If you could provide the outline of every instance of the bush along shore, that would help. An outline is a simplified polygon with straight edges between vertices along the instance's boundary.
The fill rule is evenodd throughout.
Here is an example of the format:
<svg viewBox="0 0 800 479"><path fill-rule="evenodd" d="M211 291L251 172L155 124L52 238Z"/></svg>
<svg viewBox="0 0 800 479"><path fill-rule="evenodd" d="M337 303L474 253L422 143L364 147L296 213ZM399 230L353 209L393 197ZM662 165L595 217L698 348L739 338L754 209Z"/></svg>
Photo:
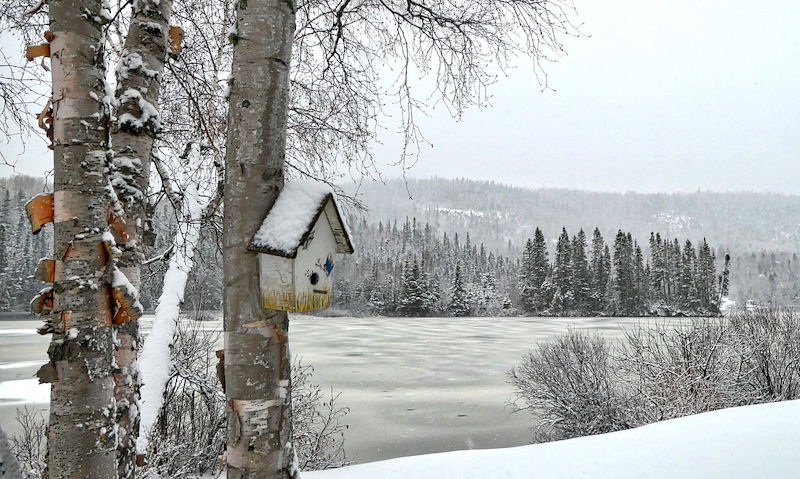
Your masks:
<svg viewBox="0 0 800 479"><path fill-rule="evenodd" d="M623 339L611 344L598 335L572 330L533 349L524 356L520 364L508 373L508 380L516 390L515 410L530 412L534 423L534 441L544 442L617 431L674 418L731 407L796 399L800 398L800 315L787 310L762 309L754 312L737 312L725 318L694 320L688 324L669 326L649 324L626 332Z"/></svg>

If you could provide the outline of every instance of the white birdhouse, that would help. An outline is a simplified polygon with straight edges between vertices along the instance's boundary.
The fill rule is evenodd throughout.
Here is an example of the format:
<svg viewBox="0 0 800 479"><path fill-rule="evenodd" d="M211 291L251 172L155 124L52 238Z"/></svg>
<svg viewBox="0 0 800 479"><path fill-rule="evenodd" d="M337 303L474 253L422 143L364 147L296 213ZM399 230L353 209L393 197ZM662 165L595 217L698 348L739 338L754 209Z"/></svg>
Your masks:
<svg viewBox="0 0 800 479"><path fill-rule="evenodd" d="M336 253L350 254L354 251L347 228L331 190L327 185L310 181L295 181L286 184L255 236L248 249L258 253L261 302L263 308L298 312L329 308L332 293L334 272L337 260Z"/></svg>

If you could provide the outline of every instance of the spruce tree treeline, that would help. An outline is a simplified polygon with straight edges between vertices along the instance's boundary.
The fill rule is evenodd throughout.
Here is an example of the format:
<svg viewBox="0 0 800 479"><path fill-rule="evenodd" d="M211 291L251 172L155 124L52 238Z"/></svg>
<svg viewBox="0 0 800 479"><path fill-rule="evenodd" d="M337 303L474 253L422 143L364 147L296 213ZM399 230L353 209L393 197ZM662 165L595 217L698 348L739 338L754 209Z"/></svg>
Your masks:
<svg viewBox="0 0 800 479"><path fill-rule="evenodd" d="M582 229L572 237L563 227L551 253L543 232L538 228L519 250L510 241L503 252L488 251L482 243L475 243L468 233L462 240L458 235L436 234L431 226L408 218L399 226L396 221L368 224L365 220L353 221L355 241L359 246L356 261L342 261L337 274L337 286L334 290L334 303L352 313L398 316L486 316L509 315L587 316L602 315L630 316L651 315L715 315L719 313L719 281L729 281L727 274L717 277L714 252L704 239L697 249L688 239L682 246L678 239L666 241L657 233L651 235L648 258L631 234L619 230L611 244L607 244L599 229L595 227L590 240Z"/></svg>
<svg viewBox="0 0 800 479"><path fill-rule="evenodd" d="M357 251L353 258L345 258L337 266L333 305L345 309L347 313L395 316L482 316L515 315L519 312L514 306L518 300L517 285L518 260L510 259L519 252L509 243L510 254L500 254L487 250L482 243L474 243L469 235L437 235L429 224L422 225L412 218L399 225L396 221L380 222L376 225L350 218Z"/></svg>
<svg viewBox="0 0 800 479"><path fill-rule="evenodd" d="M659 315L719 315L719 283L727 285L729 279L728 266L718 279L716 272L716 256L704 238L696 252L692 242L686 239L682 249L678 239L663 241L659 233L652 233L650 240L650 258L646 260L641 247L631 234L618 230L613 242L613 255L598 228L594 229L589 252L585 232L581 230L571 238L564 227L556 243L554 261L548 268L546 260L548 253L542 232L537 227L533 240L528 240L522 253L519 272L520 295L519 306L524 313L536 315L576 315L583 316L606 315L624 316Z"/></svg>

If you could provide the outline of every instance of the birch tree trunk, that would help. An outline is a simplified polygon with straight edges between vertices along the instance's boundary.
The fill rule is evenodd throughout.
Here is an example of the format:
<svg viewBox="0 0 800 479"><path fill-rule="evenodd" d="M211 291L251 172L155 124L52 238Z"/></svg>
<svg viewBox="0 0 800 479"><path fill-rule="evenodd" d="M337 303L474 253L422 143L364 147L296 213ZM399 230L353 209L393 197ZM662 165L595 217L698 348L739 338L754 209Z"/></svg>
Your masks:
<svg viewBox="0 0 800 479"><path fill-rule="evenodd" d="M49 478L116 478L116 442L111 301L111 275L108 252L104 245L109 199L105 174L107 142L107 110L100 100L105 96L102 28L100 21L107 14L101 10L101 0L50 0L50 29L54 34L50 45L53 88L54 136L54 251L55 267L51 324L56 326L48 352L51 361L38 372L41 379L52 383L48 435L48 474Z"/></svg>
<svg viewBox="0 0 800 479"><path fill-rule="evenodd" d="M144 227L149 224L146 215L146 195L149 185L150 160L155 136L159 129L158 104L161 74L167 58L169 45L167 35L172 8L172 0L140 0L133 3L133 14L117 71L117 120L111 131L111 141L114 152L112 164L112 184L124 208L124 223L125 238L116 238L118 242L124 243L122 254L117 263L120 270L138 291L141 283L140 272L143 256L141 239ZM136 452L135 447L139 428L138 401L139 376L136 362L139 337L139 321L127 321L115 327L117 340L115 354L118 372L114 374L119 438L118 445L118 471L120 479L132 478L135 472Z"/></svg>
<svg viewBox="0 0 800 479"><path fill-rule="evenodd" d="M233 57L231 92L229 102L224 219L224 351L225 387L228 404L227 462L229 479L256 479L288 478L297 476L291 439L290 369L291 364L288 346L288 317L285 312L262 309L260 302L258 263L256 255L246 249L283 186L283 169L286 141L289 70L292 42L295 26L295 6L291 0L240 0L237 5L237 26Z"/></svg>

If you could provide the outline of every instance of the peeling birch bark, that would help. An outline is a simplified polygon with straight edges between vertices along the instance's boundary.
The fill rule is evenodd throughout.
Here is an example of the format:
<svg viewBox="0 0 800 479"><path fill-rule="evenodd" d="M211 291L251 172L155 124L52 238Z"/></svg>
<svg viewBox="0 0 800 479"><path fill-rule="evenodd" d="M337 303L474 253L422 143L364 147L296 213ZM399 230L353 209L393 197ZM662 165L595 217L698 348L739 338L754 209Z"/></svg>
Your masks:
<svg viewBox="0 0 800 479"><path fill-rule="evenodd" d="M117 261L117 266L138 292L141 284L141 264L143 260L142 239L146 222L146 195L149 185L150 160L154 141L159 129L158 106L162 70L167 60L169 45L167 36L172 9L172 0L139 0L133 3L133 14L117 71L117 120L111 127L111 142L114 153L111 166L111 184L124 208L124 226L117 225L115 231L125 238L118 238L122 243L122 255ZM119 441L118 446L118 475L120 479L134 478L136 459L136 444L139 428L139 378L137 362L137 344L140 340L138 321L132 320L116 325L117 344L115 355L118 369L115 375L115 394L118 404Z"/></svg>
<svg viewBox="0 0 800 479"><path fill-rule="evenodd" d="M107 141L105 125L107 114L103 104L97 100L104 95L103 45L100 0L50 0L50 29L54 34L51 44L51 62L53 85L54 153L54 231L53 312L64 320L62 327L55 329L49 349L50 367L43 369L43 379L52 381L48 436L47 476L52 479L116 478L116 438L114 385L112 374L114 364L111 319L109 259L102 245L102 234L106 229L107 198L105 176Z"/></svg>
<svg viewBox="0 0 800 479"><path fill-rule="evenodd" d="M237 3L237 42L234 46L227 140L224 224L224 338L225 389L228 400L228 439L227 444L228 478L233 479L291 478L298 474L293 465L294 452L291 444L290 359L288 344L288 317L285 312L262 309L260 303L258 263L256 254L247 251L247 246L280 192L283 184L290 58L295 25L295 8L293 2L284 0L251 0Z"/></svg>

